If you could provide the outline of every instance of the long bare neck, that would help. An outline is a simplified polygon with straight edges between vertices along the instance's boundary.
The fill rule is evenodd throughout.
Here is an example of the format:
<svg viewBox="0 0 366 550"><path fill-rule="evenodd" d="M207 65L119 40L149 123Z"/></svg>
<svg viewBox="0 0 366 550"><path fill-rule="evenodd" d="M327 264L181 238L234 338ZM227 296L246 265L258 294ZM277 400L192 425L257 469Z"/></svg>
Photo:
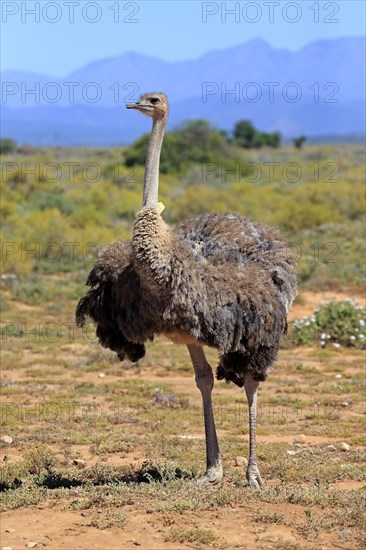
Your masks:
<svg viewBox="0 0 366 550"><path fill-rule="evenodd" d="M143 202L143 207L158 208L158 197L159 175L159 171L160 155L164 134L166 123L166 118L159 119L154 119L151 134L148 145L146 160L144 183Z"/></svg>

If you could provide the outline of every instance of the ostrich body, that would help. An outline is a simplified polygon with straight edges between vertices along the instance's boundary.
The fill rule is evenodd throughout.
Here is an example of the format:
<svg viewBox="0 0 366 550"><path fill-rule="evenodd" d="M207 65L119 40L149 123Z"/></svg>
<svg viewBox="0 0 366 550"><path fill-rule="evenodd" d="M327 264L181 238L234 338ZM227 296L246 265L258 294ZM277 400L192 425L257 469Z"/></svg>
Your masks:
<svg viewBox="0 0 366 550"><path fill-rule="evenodd" d="M250 453L246 476L250 485L258 488L263 484L256 461L255 435L256 431L256 401L259 382L265 380L277 356L280 338L287 328L287 315L296 294L295 260L292 253L276 229L233 215L204 214L171 228L163 221L158 203L158 184L160 151L168 115L168 104L164 93L144 94L139 101L126 106L153 117L153 126L147 153L142 209L136 214L132 242L118 241L104 250L88 277L87 283L91 288L79 302L76 312L77 324L81 327L89 316L96 322L96 331L101 345L116 352L121 361L126 357L135 362L145 355L145 343L162 333L176 343L186 344L194 367L196 384L202 393L206 442L206 473L199 481L205 484L215 484L222 480L223 473L213 414L211 395L214 382L213 372L204 354L203 345L216 348L221 355L215 376L244 388L248 399L249 412Z"/></svg>

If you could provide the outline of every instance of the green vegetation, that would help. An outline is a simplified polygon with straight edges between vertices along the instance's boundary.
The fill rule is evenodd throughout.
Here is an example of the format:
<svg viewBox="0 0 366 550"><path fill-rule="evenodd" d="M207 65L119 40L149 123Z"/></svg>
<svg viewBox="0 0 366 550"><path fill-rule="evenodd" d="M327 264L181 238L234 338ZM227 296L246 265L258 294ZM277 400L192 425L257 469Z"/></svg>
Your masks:
<svg viewBox="0 0 366 550"><path fill-rule="evenodd" d="M160 170L162 174L173 174L180 175L196 164L204 165L226 163L228 170L235 170L235 163L242 162L240 148L252 149L266 146L277 148L281 143L281 136L279 132L267 133L257 131L250 121L239 121L235 126L233 132L233 139L229 139L226 132L218 130L212 127L209 121L202 119L188 121L173 131L166 133L164 140L164 146L161 153ZM125 150L124 164L128 167L140 166L144 165L149 134L145 134Z"/></svg>
<svg viewBox="0 0 366 550"><path fill-rule="evenodd" d="M364 157L360 145L309 146L305 149L282 148L274 149L243 149L231 143L218 131L212 130L205 121L191 121L178 131L168 134L163 148L160 196L166 207L164 218L173 224L208 211L229 212L278 226L290 242L297 254L299 279L303 287L318 289L361 287L364 277L364 246L363 237L364 191L363 187ZM15 280L5 280L8 289L42 302L42 292L48 293L41 276L70 272L79 286L101 248L114 240L130 238L134 216L141 203L146 136L130 148L102 150L37 148L27 153L21 151L3 156L2 206L2 273L15 276Z"/></svg>
<svg viewBox="0 0 366 550"><path fill-rule="evenodd" d="M14 153L16 150L17 146L16 142L12 139L8 138L0 138L0 154L4 154Z"/></svg>
<svg viewBox="0 0 366 550"><path fill-rule="evenodd" d="M167 541L178 542L182 543L186 542L202 544L206 545L211 544L217 540L216 535L210 530L206 530L198 528L194 529L186 530L182 528L173 528L168 535L165 540Z"/></svg>
<svg viewBox="0 0 366 550"><path fill-rule="evenodd" d="M162 540L182 543L187 542L223 548L235 546L226 542L227 530L218 522L212 522L212 513L220 510L219 518L230 513L230 517L240 525L245 514L246 522L255 531L259 526L264 527L283 525L295 532L301 541L320 539L325 535L335 541L341 541L344 530L355 546L362 548L362 525L364 497L362 482L354 482L355 489L343 490L334 485L335 480L357 476L359 480L365 479L362 469L362 463L365 457L362 451L344 453L313 446L298 450L293 457L285 459L284 445L268 444L263 446L260 455L267 477L274 477L273 482L260 492L253 491L246 486L243 472L231 465L226 468L226 483L207 490L179 476L171 476L162 480L153 476L147 479L141 478L141 468L111 466L101 460L92 467L71 467L69 463L85 462L66 455L57 470L36 460L36 467L52 475L39 480L30 461L16 461L13 465L13 472L22 471L22 480L10 481L9 464L5 468L9 479L8 486L2 493L2 510L8 510L40 504L40 510L48 507L53 510L59 508L77 512L88 511L80 515L87 518L87 525L103 529L113 528L128 529L129 514L137 510L162 527ZM156 441L140 435L139 442L146 452L155 453ZM234 439L223 437L223 447L227 457L237 452ZM182 456L188 464L196 450L193 444L183 450ZM44 446L37 446L41 454L53 454ZM166 454L168 447L160 447L157 452ZM174 466L167 464L166 470L172 472ZM169 520L161 524L161 516ZM289 546L276 545L277 549ZM309 461L313 467L309 472ZM162 471L162 466L155 471Z"/></svg>
<svg viewBox="0 0 366 550"><path fill-rule="evenodd" d="M239 160L236 148L230 145L227 140L225 133L212 128L209 122L205 120L192 120L187 122L175 131L167 133L164 139L164 144L161 155L160 169L162 174L180 174L184 172L191 166L195 164L199 164L218 163L233 160ZM144 165L146 154L147 144L150 134L145 134L125 151L125 163L127 167L139 165Z"/></svg>
<svg viewBox="0 0 366 550"><path fill-rule="evenodd" d="M297 345L305 344L310 345L316 342L322 347L332 345L337 348L343 346L361 349L366 349L366 308L358 305L350 300L337 302L333 301L321 305L314 311L314 315L310 317L304 317L299 320L295 320L293 324L293 331L294 343Z"/></svg>
<svg viewBox="0 0 366 550"><path fill-rule="evenodd" d="M71 327L76 299L71 292L76 274L70 273L38 275L40 292L51 281L55 293L59 285L59 293L32 304L12 299L10 291L4 290L8 303L4 321L12 321L3 337L2 369L1 450L0 482L1 510L21 516L38 504L37 513L67 511L84 528L117 529L127 537L136 524L136 516L148 519L162 546L165 541L178 541L207 547L236 548L229 528L222 530L222 521L213 516L229 516L232 521L254 533L260 528L284 526L303 543L308 540L330 540L333 547L342 543L344 531L353 548L362 547L362 520L366 475L364 465L364 398L363 351L353 348L347 349L348 361L334 348L294 348L282 350L273 373L261 388L258 422L258 458L267 486L262 493L247 488L244 469L235 466L235 457L248 455L247 403L237 388L222 382L215 382L214 406L225 470L225 483L204 491L194 481L204 470L205 450L201 401L187 351L163 338L149 344L148 356L136 365L120 363L112 352L100 348L95 340L93 326L85 333ZM214 366L217 360L216 350L207 349L208 361ZM293 445L294 437L306 433L305 444ZM296 548L285 541L275 548ZM347 452L341 448L344 440L352 447ZM308 517L303 510L312 510ZM55 334L46 327L57 329Z"/></svg>
<svg viewBox="0 0 366 550"><path fill-rule="evenodd" d="M281 135L279 132L267 133L258 131L249 120L241 120L235 124L234 130L233 132L234 142L241 147L248 149L255 148L259 148L266 146L276 148L281 145Z"/></svg>
<svg viewBox="0 0 366 550"><path fill-rule="evenodd" d="M155 542L222 548L244 548L239 535L236 540L221 518L227 516L250 533L265 537L267 528L284 529L284 537L272 542L278 548L298 550L306 546L363 547L362 528L365 476L364 395L363 353L360 335L365 333L361 309L351 302L324 303L312 316L293 324L272 375L260 390L258 425L258 458L267 486L260 494L247 487L243 469L235 466L235 457L248 454L247 403L236 387L219 382L215 384L214 406L225 470L225 483L204 492L193 480L203 472L205 456L201 398L195 386L188 354L162 337L149 344L147 356L136 365L118 362L113 353L98 346L92 324L83 331L75 328L74 311L77 299L83 294L86 275L101 248L114 240L130 238L134 215L141 205L143 166L126 162L131 149L100 149L36 148L26 146L2 155L2 292L2 389L0 489L3 509L17 515L17 509L39 506L37 513L66 511L76 515L79 528L117 529L128 540L138 520L157 537ZM174 132L161 181L160 197L166 206L163 217L172 224L207 211L231 212L279 226L297 253L300 289L358 291L363 283L363 191L364 155L361 145L316 146L246 149L201 122L193 122L180 129L186 145L177 147ZM207 349L208 360L213 367L218 360L215 350ZM294 437L305 433L305 443L295 444ZM285 538L290 531L299 544Z"/></svg>
<svg viewBox="0 0 366 550"><path fill-rule="evenodd" d="M293 143L295 147L301 149L307 138L303 135L293 139Z"/></svg>

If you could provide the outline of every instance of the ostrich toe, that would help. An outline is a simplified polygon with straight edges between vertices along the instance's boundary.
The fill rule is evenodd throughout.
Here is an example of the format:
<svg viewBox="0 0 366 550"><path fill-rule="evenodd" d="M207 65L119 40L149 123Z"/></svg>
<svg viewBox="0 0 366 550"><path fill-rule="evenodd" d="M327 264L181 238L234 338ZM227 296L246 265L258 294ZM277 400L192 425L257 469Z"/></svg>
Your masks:
<svg viewBox="0 0 366 550"><path fill-rule="evenodd" d="M257 465L255 464L249 464L246 473L246 478L250 487L254 489L260 490L264 488L264 483L261 477L261 475Z"/></svg>
<svg viewBox="0 0 366 550"><path fill-rule="evenodd" d="M221 482L223 477L223 471L222 464L220 463L216 466L212 466L208 468L203 476L199 477L196 481L197 484L201 486L212 486L217 484Z"/></svg>

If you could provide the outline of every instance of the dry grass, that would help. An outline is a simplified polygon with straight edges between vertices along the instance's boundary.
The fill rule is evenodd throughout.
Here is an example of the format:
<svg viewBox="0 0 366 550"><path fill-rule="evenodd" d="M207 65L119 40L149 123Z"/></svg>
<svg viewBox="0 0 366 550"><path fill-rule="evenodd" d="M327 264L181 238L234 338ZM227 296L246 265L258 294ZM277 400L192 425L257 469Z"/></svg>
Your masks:
<svg viewBox="0 0 366 550"><path fill-rule="evenodd" d="M137 365L121 365L112 354L85 340L79 332L72 341L34 342L30 333L25 342L18 336L6 338L2 377L2 434L12 437L12 442L1 441L1 466L2 510L20 517L35 505L83 515L85 528L110 531L116 528L127 536L136 514L163 523L160 534L161 548L169 548L169 544L194 547L245 548L244 544L233 539L231 534L211 525L211 516L216 510L231 517L232 526L248 524L248 530L281 529L297 539L276 537L275 548L300 549L316 543L330 549L341 543L346 548L362 547L362 530L365 477L363 441L365 408L362 351L348 351L344 362L337 351L313 349L284 349L270 379L261 387L258 428L258 454L262 474L268 483L266 489L258 494L247 487L244 472L235 466L235 456L247 454L247 405L237 387L216 383L214 404L225 471L225 483L208 491L202 491L193 480L204 469L205 451L200 398L185 350L161 338L152 344L146 358ZM9 318L25 315L16 302L10 302ZM164 401L154 398L156 388L174 398ZM293 445L293 439L300 434L306 434L305 444ZM58 313L46 312L47 322L57 321ZM351 445L349 452L342 451L339 444L344 441ZM208 351L213 366L216 360L214 351ZM70 299L69 312L75 303Z"/></svg>

